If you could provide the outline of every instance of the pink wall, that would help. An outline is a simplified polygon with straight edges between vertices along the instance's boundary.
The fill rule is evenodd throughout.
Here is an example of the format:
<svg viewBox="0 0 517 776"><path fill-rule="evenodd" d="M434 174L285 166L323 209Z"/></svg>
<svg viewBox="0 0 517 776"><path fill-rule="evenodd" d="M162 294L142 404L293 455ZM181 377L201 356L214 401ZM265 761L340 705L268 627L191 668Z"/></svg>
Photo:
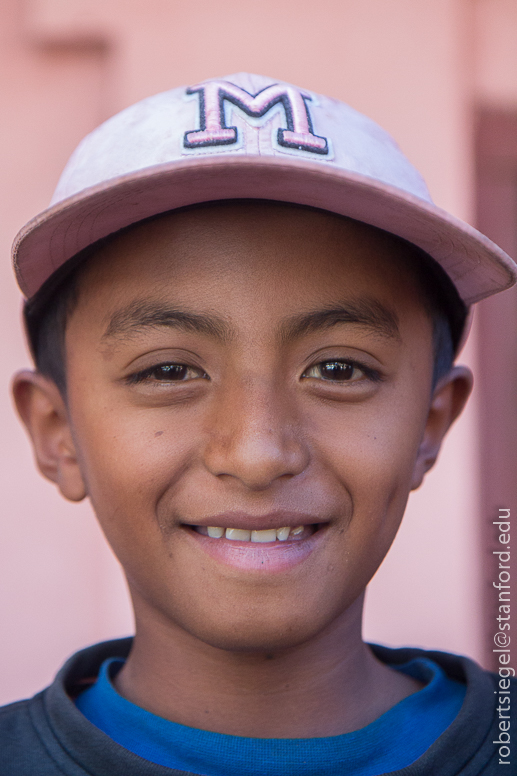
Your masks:
<svg viewBox="0 0 517 776"><path fill-rule="evenodd" d="M476 33L475 5L479 13L498 0L367 0L321 0L316 6L308 1L264 0L258 6L244 0L227 0L222 4L202 0L194 6L162 0L4 0L0 6L0 90L3 108L0 129L0 239L4 260L0 267L0 363L1 483L3 503L0 551L0 703L34 692L49 681L58 665L72 650L96 640L131 632L131 618L122 577L96 526L88 505L68 505L34 470L30 448L11 407L7 386L14 370L29 363L19 325L20 298L6 257L16 229L47 204L65 159L81 137L103 119L139 98L163 89L239 70L263 72L342 99L372 116L396 136L405 152L424 174L438 203L467 219L471 216L472 176L470 106L479 83L489 92L499 81L491 70L491 43ZM477 557L476 423L475 402L452 434L438 467L411 502L405 524L389 556L370 588L366 620L367 636L392 644L407 643L447 648L477 656L481 655ZM476 49L483 50L483 63L475 59ZM498 12L506 13L504 0L499 1ZM464 355L472 363L472 349Z"/></svg>
<svg viewBox="0 0 517 776"><path fill-rule="evenodd" d="M517 3L513 0L478 0L474 5L476 36L474 73L476 94L479 100L491 107L506 109L517 109L517 50L515 34L517 29Z"/></svg>

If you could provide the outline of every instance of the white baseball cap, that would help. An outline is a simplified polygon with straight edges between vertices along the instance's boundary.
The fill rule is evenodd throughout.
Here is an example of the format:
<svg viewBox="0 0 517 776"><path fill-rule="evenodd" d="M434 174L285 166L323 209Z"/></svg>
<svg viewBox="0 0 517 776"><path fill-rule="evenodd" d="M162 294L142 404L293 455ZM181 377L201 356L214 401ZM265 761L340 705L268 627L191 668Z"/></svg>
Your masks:
<svg viewBox="0 0 517 776"><path fill-rule="evenodd" d="M472 227L434 205L422 177L401 152L391 137L375 123L342 102L263 76L241 73L175 89L147 98L109 119L85 138L72 155L62 175L49 208L28 223L18 234L13 245L13 258L18 281L24 294L31 299L56 270L89 245L127 226L160 213L198 203L230 199L265 199L316 207L355 219L390 232L416 245L436 260L450 277L466 306L512 285L517 279L517 266L504 251Z"/></svg>

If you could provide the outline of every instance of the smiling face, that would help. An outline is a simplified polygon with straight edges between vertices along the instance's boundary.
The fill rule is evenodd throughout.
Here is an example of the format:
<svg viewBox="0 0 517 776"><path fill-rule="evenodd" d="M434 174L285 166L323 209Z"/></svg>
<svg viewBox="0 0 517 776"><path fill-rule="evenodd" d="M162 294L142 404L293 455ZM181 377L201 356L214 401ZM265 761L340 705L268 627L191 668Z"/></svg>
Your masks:
<svg viewBox="0 0 517 776"><path fill-rule="evenodd" d="M221 205L176 213L136 227L112 240L87 266L81 278L79 297L66 330L67 406L76 463L56 477L65 496L78 497L78 481L82 482L108 539L125 570L139 619L173 623L205 643L231 650L268 650L301 644L339 620L361 594L389 548L402 517L409 490L418 484L438 449L444 423L430 419L432 367L432 324L399 243L370 228L329 214L273 204Z"/></svg>

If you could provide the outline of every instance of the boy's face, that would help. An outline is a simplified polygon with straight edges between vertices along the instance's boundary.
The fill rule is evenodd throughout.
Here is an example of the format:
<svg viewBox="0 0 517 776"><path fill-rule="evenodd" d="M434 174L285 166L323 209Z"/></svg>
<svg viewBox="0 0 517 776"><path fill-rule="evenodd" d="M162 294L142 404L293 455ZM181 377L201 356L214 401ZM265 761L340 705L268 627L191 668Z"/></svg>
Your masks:
<svg viewBox="0 0 517 776"><path fill-rule="evenodd" d="M68 414L72 440L66 465L57 478L64 494L75 498L84 484L101 524L126 572L139 619L181 628L212 645L232 650L266 650L297 645L340 621L375 572L395 536L409 493L432 463L446 429L469 391L462 387L446 416L431 402L432 325L416 283L396 243L370 229L328 214L281 206L252 204L213 206L172 215L135 228L110 242L86 267L66 334ZM303 526L303 531L285 541L250 542L206 536L206 526L258 531Z"/></svg>

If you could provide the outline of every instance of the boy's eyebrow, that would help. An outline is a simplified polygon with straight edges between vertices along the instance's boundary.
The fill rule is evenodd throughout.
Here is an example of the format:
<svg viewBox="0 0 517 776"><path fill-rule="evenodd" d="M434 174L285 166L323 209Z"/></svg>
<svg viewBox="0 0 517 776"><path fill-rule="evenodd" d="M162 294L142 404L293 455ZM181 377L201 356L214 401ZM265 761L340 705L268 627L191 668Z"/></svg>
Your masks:
<svg viewBox="0 0 517 776"><path fill-rule="evenodd" d="M283 324L281 333L283 341L290 341L306 334L331 327L341 323L357 324L372 330L376 334L393 339L400 339L397 314L375 299L362 299L360 300L351 300L308 313L295 316Z"/></svg>
<svg viewBox="0 0 517 776"><path fill-rule="evenodd" d="M206 335L225 341L231 338L232 333L228 324L219 316L188 312L173 308L166 303L143 301L135 301L113 314L109 320L107 327L101 339L106 340L126 335L136 334L147 328L153 328L168 327L179 328Z"/></svg>
<svg viewBox="0 0 517 776"><path fill-rule="evenodd" d="M207 335L223 341L230 341L234 334L230 325L219 316L203 313L196 313L173 308L166 303L143 301L135 301L112 314L102 338L104 341L122 336L136 334L147 328L172 327ZM398 318L394 312L375 299L349 300L349 301L294 316L284 321L280 328L280 337L283 342L288 342L307 334L343 323L354 324L368 328L374 333L388 338L399 339Z"/></svg>

